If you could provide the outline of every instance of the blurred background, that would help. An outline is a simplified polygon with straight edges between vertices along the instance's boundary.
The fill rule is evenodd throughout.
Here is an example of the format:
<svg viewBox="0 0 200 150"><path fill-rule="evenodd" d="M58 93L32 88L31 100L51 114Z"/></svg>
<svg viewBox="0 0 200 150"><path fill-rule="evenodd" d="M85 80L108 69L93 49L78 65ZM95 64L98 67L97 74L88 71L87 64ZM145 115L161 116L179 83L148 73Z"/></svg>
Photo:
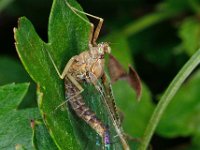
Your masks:
<svg viewBox="0 0 200 150"><path fill-rule="evenodd" d="M160 97L171 81L180 69L195 52L200 46L200 0L108 0L80 0L78 1L83 8L85 12L104 18L105 21L100 34L100 41L107 41L111 43L112 51L126 69L130 63L135 68L140 76L143 83L143 95L140 105L131 99L128 95L124 98L120 90L114 87L114 93L118 99L124 99L124 102L117 102L124 115L124 127L127 132L135 137L141 136L150 116ZM13 32L13 27L17 27L17 21L19 17L25 16L31 21L40 37L46 42L48 41L47 34L48 19L51 7L52 0L0 0L0 85L7 84L13 82L17 83L24 82L31 82L31 86L27 95L20 107L32 107L36 106L35 86L33 82L22 66L15 50ZM200 91L200 72L198 67L185 83L177 94L164 115L151 142L152 149L178 149L182 150L189 149L200 149ZM91 19L95 24L99 22L95 20ZM130 104L134 107L127 108ZM132 114L133 111L135 111L135 115ZM115 83L120 85L123 83Z"/></svg>

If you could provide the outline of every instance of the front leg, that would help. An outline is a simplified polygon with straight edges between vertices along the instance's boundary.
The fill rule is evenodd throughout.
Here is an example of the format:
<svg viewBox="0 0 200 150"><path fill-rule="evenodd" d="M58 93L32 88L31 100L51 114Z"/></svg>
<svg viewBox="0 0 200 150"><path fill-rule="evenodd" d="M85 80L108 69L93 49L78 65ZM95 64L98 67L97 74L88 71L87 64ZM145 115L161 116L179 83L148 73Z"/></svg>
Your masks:
<svg viewBox="0 0 200 150"><path fill-rule="evenodd" d="M80 91L78 93L77 91L74 95L69 97L63 102L54 109L56 110L60 107L67 103L69 101L77 96L83 92L84 90L80 84L74 79L74 77L69 74L66 75L67 77L70 81L75 87L76 88Z"/></svg>
<svg viewBox="0 0 200 150"><path fill-rule="evenodd" d="M67 74L68 79L72 82L75 87L79 89L78 90L81 92L78 92L79 94L83 92L84 90L78 81L72 76L70 75L72 74ZM76 95L78 95L77 93Z"/></svg>
<svg viewBox="0 0 200 150"><path fill-rule="evenodd" d="M64 78L68 73L68 71L75 59L74 58L73 56L68 62L65 67L61 75L60 73L58 74L61 79L65 79Z"/></svg>

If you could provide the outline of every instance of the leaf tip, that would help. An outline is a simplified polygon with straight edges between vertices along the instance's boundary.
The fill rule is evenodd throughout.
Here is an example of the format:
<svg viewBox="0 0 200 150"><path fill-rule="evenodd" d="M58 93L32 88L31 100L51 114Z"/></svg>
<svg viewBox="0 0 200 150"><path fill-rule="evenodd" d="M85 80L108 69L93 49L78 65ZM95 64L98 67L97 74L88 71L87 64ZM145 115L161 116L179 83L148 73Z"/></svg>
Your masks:
<svg viewBox="0 0 200 150"><path fill-rule="evenodd" d="M15 33L16 35L17 29L15 26L13 29L14 35Z"/></svg>
<svg viewBox="0 0 200 150"><path fill-rule="evenodd" d="M15 43L14 43L17 50L17 46L18 42L17 44L18 39L17 41L18 37L17 39L18 32L21 28L21 24L22 25L24 20L27 20L26 17L22 17L18 18L18 19L17 23L18 21L17 26L18 27L14 27L13 30Z"/></svg>
<svg viewBox="0 0 200 150"><path fill-rule="evenodd" d="M16 49L17 47L16 48L17 43L17 34L18 30L15 26L13 29L15 44L14 42Z"/></svg>
<svg viewBox="0 0 200 150"><path fill-rule="evenodd" d="M15 29L13 29L15 36L18 31L19 30L21 29L23 25L24 25L28 22L30 21L27 19L27 18L23 16L23 17L18 18L17 25L18 26L13 28Z"/></svg>
<svg viewBox="0 0 200 150"><path fill-rule="evenodd" d="M20 28L22 23L28 20L25 16L18 18L18 28Z"/></svg>
<svg viewBox="0 0 200 150"><path fill-rule="evenodd" d="M140 101L142 92L142 86L141 81L139 76L135 70L130 64L129 67L128 80L131 86L135 89L137 97L137 100Z"/></svg>
<svg viewBox="0 0 200 150"><path fill-rule="evenodd" d="M136 97L138 101L140 101L142 90L141 81L138 74L137 73L131 66L130 64L129 67L129 73L126 73L126 72L122 66L116 58L110 54L109 57L108 67L110 76L111 78L111 82L113 83L118 80L121 79L125 79L135 91L136 93Z"/></svg>
<svg viewBox="0 0 200 150"><path fill-rule="evenodd" d="M125 76L126 76L126 72L121 65L116 59L113 55L110 54L109 56L109 60L108 64L109 74L111 78L111 82L113 83L119 79Z"/></svg>

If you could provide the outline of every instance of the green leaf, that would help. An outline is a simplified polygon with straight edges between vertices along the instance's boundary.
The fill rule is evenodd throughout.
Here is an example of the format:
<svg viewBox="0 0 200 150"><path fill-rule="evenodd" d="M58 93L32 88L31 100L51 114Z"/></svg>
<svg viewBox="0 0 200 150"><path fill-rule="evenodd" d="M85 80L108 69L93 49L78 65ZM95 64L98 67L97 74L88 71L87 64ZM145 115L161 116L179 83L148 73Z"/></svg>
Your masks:
<svg viewBox="0 0 200 150"><path fill-rule="evenodd" d="M140 102L137 101L136 97L136 93L134 93L134 90L130 87L126 81L117 81L113 86L114 96L115 94L117 106L119 106L119 108L123 115L123 125L125 132L126 133L127 133L133 137L140 137L143 135L144 131L144 130L153 111L154 107L153 103L151 101L151 95L147 87L143 84L142 89L142 94ZM121 87L123 87L123 91L122 89ZM126 94L123 93L126 92Z"/></svg>
<svg viewBox="0 0 200 150"><path fill-rule="evenodd" d="M188 81L182 86L173 99L173 100L169 105L166 110L161 120L157 129L157 133L158 133L163 136L168 137L186 136L197 135L195 134L200 135L200 126L199 128L200 120L199 116L200 112L200 103L199 99L200 95L199 91L200 87L200 71L197 71L196 73L192 75Z"/></svg>
<svg viewBox="0 0 200 150"><path fill-rule="evenodd" d="M16 107L20 104L28 89L28 85L30 84L22 84L16 85L13 83L14 84L10 84L5 86L1 86L1 90L0 93L1 91L0 98L1 102L0 106L1 110L0 114L4 114L2 113L18 108Z"/></svg>
<svg viewBox="0 0 200 150"><path fill-rule="evenodd" d="M199 133L195 134L192 138L192 145L190 149L189 150L191 149L192 150L200 149L200 143L199 142L200 138L200 134Z"/></svg>
<svg viewBox="0 0 200 150"><path fill-rule="evenodd" d="M87 149L92 149L97 148L99 142L99 149L101 149L102 140L93 129L86 124L82 119L78 118L70 108L63 111L59 110L55 110L65 99L63 81L60 80L52 63L47 52L48 50L61 73L70 57L79 54L82 50L87 50L90 25L86 23L82 20L67 6L63 0L54 0L50 16L49 22L48 35L49 43L44 43L37 34L32 24L24 17L20 18L18 28L14 30L15 32L16 47L20 58L25 68L33 79L38 85L38 96L39 94L38 102L41 114L51 136L59 149L80 149L80 147ZM119 143L119 138L114 137L116 134L114 130L108 114L102 103L101 95L95 91L94 86L83 85L85 89L83 94L87 104L95 111L97 115L103 122L109 126L111 133L111 142L113 142L111 147L121 149L121 145ZM80 6L72 0L69 0L70 4L80 10L81 10Z"/></svg>
<svg viewBox="0 0 200 150"><path fill-rule="evenodd" d="M67 113L63 113L59 111L56 112L56 115L54 112L55 108L60 104L64 98L64 92L61 80L59 80L51 62L50 61L46 52L50 47L42 41L36 33L31 23L24 17L19 19L19 26L15 33L16 45L18 52L23 64L30 75L36 83L40 85L41 91L44 96L40 108L42 109L43 117L45 113L45 122L52 134L51 135L60 149L71 149L76 146L78 150L78 145L73 134L72 128L70 123L68 119ZM55 2L60 3L65 6L65 4L62 4L61 1L55 1L54 6L57 5ZM62 50L61 48L57 50ZM51 9L54 10L54 7ZM64 43L59 43L62 44Z"/></svg>
<svg viewBox="0 0 200 150"><path fill-rule="evenodd" d="M199 46L200 48L200 21L198 19L194 18L189 18L185 20L184 21L181 26L179 30L179 35L182 40L182 43L183 47L188 55L191 56L198 48Z"/></svg>
<svg viewBox="0 0 200 150"><path fill-rule="evenodd" d="M147 147L154 132L162 116L168 105L171 101L172 99L175 95L178 90L186 79L197 66L199 65L200 61L200 48L186 63L181 69L172 81L166 90L158 104L153 113L145 130L144 134L143 139L139 148L140 150L144 150L148 148Z"/></svg>
<svg viewBox="0 0 200 150"><path fill-rule="evenodd" d="M29 150L33 149L32 144L32 132L30 124L30 120L34 118L40 118L39 112L37 108L21 109L22 110L17 109L18 106L22 100L28 88L28 84L27 83L25 84L11 84L3 86L0 87L0 106L1 110L0 115L0 149L5 150L3 149L7 150L16 148L21 149L29 149Z"/></svg>
<svg viewBox="0 0 200 150"><path fill-rule="evenodd" d="M0 85L9 84L7 83L16 82L25 82L30 81L30 77L29 79L28 75L24 69L18 62L13 59L9 57L4 56L0 56Z"/></svg>
<svg viewBox="0 0 200 150"><path fill-rule="evenodd" d="M20 63L15 60L12 58L4 56L0 56L0 85L2 85L14 82L16 83L29 82L30 82L30 86L29 87L28 92L22 102L19 107L21 108L30 107L36 106L36 93L32 91L34 91L36 90L36 86L35 85L31 79L28 75L28 74Z"/></svg>
<svg viewBox="0 0 200 150"><path fill-rule="evenodd" d="M33 144L35 149L40 150L56 150L58 149L53 141L50 136L46 127L43 123L38 120L32 120L33 132Z"/></svg>
<svg viewBox="0 0 200 150"><path fill-rule="evenodd" d="M190 9L191 9L189 3L189 1L187 0L175 0L177 1L171 0L165 0L164 2L159 5L159 7L162 11L163 10L176 13L177 12L181 12L186 11Z"/></svg>
<svg viewBox="0 0 200 150"><path fill-rule="evenodd" d="M53 59L60 70L60 72L62 72L66 64L71 57L75 55L80 53L81 51L89 49L88 48L88 40L89 36L90 26L88 23L86 23L70 10L68 6L66 5L64 0L54 0L54 2L51 11L48 27L48 34L49 44L52 48L48 49L53 57ZM70 0L69 3L73 6L80 10L82 10L80 6L73 0ZM84 15L83 17L87 20L87 19Z"/></svg>

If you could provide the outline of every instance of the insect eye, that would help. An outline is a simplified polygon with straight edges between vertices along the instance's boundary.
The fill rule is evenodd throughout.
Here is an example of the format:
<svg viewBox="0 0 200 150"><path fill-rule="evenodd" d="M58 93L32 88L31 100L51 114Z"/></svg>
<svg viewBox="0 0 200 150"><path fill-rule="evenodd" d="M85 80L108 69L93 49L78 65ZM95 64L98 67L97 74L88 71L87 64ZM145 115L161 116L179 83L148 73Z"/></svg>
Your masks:
<svg viewBox="0 0 200 150"><path fill-rule="evenodd" d="M103 54L104 52L102 47L101 48L100 46L98 50L99 54Z"/></svg>

